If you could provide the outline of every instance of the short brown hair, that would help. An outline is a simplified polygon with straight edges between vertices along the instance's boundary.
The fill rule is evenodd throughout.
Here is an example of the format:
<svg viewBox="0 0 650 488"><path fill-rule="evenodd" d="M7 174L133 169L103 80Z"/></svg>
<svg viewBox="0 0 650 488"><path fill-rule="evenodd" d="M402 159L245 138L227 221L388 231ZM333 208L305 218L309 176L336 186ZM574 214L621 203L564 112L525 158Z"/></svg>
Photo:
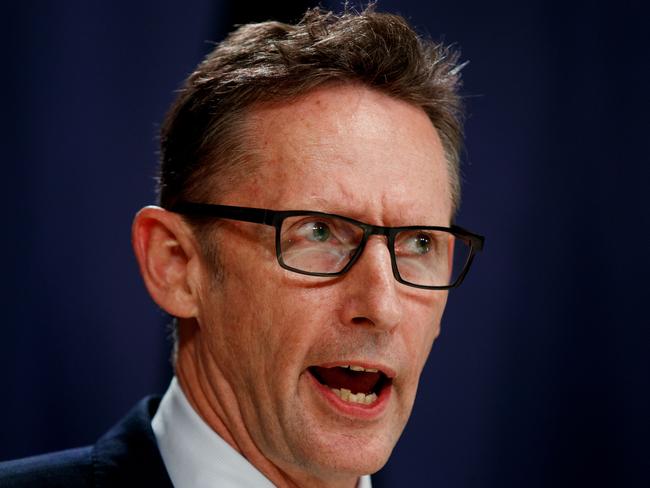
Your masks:
<svg viewBox="0 0 650 488"><path fill-rule="evenodd" d="M159 180L159 197L161 206L168 208L180 200L207 200L214 191L222 191L240 175L245 163L245 114L256 103L289 100L328 83L359 83L420 107L427 113L441 139L448 163L453 209L457 209L460 200L459 155L462 141L461 105L458 93L459 79L458 54L449 48L418 36L401 16L376 12L372 6L360 13L347 9L339 15L319 8L308 10L297 25L272 22L243 25L233 32L211 52L186 81L166 118L161 131L161 162Z"/></svg>

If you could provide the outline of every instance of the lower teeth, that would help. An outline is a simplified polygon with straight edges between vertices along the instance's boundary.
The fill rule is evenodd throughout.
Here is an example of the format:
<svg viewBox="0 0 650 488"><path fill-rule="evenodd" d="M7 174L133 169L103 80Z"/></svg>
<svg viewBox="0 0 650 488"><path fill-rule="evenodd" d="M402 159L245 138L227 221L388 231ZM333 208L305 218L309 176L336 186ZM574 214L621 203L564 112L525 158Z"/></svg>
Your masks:
<svg viewBox="0 0 650 488"><path fill-rule="evenodd" d="M352 393L351 390L343 388L339 389L335 388L330 388L338 397L345 401L350 402L368 405L374 403L377 399L377 395L374 393L367 394L361 393Z"/></svg>

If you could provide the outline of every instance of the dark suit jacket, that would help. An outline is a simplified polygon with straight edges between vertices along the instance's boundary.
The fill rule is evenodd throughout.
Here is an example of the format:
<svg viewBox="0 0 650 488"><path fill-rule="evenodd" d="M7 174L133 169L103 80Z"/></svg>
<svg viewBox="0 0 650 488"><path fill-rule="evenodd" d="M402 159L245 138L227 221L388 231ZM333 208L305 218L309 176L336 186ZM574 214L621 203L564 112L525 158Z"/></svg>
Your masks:
<svg viewBox="0 0 650 488"><path fill-rule="evenodd" d="M161 398L147 397L131 410L118 424L97 441L96 445L12 461L0 463L0 488L20 487L74 488L101 487L156 487L173 488L161 457L150 424Z"/></svg>

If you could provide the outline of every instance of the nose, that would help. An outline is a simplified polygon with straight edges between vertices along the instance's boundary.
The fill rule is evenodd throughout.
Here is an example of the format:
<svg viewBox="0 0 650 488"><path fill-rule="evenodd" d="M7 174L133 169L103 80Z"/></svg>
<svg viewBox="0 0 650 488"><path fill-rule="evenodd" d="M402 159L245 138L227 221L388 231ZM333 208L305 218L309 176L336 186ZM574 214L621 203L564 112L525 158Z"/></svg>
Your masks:
<svg viewBox="0 0 650 488"><path fill-rule="evenodd" d="M371 327L378 331L392 332L402 320L403 310L399 290L400 285L395 279L392 271L390 254L386 245L386 238L382 236L371 236L368 241L362 254L345 276L344 281L346 294L343 311L343 320L346 324Z"/></svg>

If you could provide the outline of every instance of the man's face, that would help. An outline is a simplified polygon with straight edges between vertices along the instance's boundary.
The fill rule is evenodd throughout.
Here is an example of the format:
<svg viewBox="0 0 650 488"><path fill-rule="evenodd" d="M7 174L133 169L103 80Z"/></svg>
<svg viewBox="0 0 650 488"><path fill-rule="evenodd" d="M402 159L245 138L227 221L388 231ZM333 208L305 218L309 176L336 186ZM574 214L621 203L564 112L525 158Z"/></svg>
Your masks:
<svg viewBox="0 0 650 488"><path fill-rule="evenodd" d="M218 284L206 269L198 319L200 334L199 360L220 406L222 419L234 436L245 431L260 452L288 475L324 478L372 473L386 462L410 415L420 374L439 329L447 292L415 289L399 283L393 277L385 236L372 236L358 261L346 275L330 278L306 276L284 270L276 262L273 227L262 225L224 220L215 234L224 276ZM316 90L292 103L257 108L250 117L256 159L262 160L259 169L235 189L213 199L213 203L287 210L314 210L338 214L382 226L449 225L451 202L446 164L438 135L423 110L360 86L332 86ZM368 381L378 398L367 405L343 399L329 388L328 383L356 384L357 376L373 375L340 367L346 365L379 370Z"/></svg>

